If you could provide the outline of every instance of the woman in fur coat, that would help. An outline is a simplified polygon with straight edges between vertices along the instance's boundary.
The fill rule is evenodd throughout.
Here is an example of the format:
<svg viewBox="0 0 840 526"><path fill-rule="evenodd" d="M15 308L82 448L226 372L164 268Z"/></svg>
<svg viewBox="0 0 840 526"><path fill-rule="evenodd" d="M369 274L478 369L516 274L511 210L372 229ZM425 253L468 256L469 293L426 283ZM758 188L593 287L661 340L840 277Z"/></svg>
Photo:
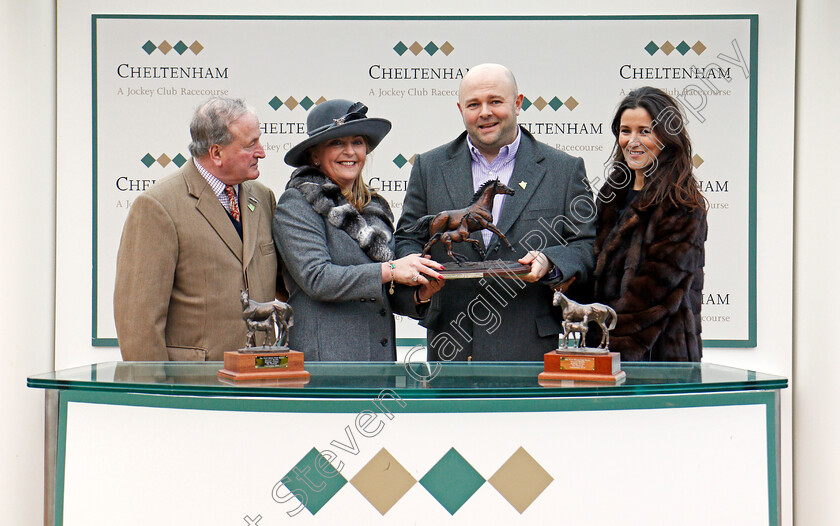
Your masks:
<svg viewBox="0 0 840 526"><path fill-rule="evenodd" d="M629 93L619 106L611 125L612 131L616 138L610 175L598 194L598 225L595 246L595 300L613 307L618 315L617 325L610 335L610 349L619 352L624 361L700 361L702 354L701 327L701 301L704 276L704 245L707 235L706 201L698 189L692 170L692 149L681 112L673 98L657 88L643 87Z"/></svg>
<svg viewBox="0 0 840 526"><path fill-rule="evenodd" d="M290 150L285 157L286 164L297 167L277 205L273 223L274 240L283 262L283 276L294 312L294 323L289 332L289 348L303 352L306 360L394 361L396 357L394 311L418 317L433 294L442 287L441 264L415 254L394 260L393 216L386 200L368 187L361 176L366 158L390 130L392 124L384 119L366 117L367 107L360 103L337 99L324 102L312 109L307 119L308 138Z"/></svg>

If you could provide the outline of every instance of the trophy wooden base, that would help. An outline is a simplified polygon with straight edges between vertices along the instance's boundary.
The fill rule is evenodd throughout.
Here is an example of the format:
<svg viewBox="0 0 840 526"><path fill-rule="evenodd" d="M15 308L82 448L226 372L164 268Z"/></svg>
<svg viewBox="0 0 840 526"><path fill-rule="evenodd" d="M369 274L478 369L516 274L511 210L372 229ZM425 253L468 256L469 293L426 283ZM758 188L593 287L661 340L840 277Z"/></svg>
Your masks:
<svg viewBox="0 0 840 526"><path fill-rule="evenodd" d="M488 260L479 262L467 261L460 264L452 262L448 262L443 265L444 269L439 271L445 280L458 279L477 279L492 276L496 276L512 278L530 273L530 266L520 264L516 262L506 262L499 260Z"/></svg>
<svg viewBox="0 0 840 526"><path fill-rule="evenodd" d="M598 382L621 383L626 377L626 373L620 369L620 355L616 352L576 352L569 350L558 350L544 354L544 371L538 377L539 384L549 386L564 380L571 380L587 382Z"/></svg>
<svg viewBox="0 0 840 526"><path fill-rule="evenodd" d="M303 353L289 350L279 351L244 352L241 350L224 352L224 368L218 371L218 378L232 380L236 382L259 380L283 380L285 385L305 385L309 381L310 373L304 370L304 360Z"/></svg>

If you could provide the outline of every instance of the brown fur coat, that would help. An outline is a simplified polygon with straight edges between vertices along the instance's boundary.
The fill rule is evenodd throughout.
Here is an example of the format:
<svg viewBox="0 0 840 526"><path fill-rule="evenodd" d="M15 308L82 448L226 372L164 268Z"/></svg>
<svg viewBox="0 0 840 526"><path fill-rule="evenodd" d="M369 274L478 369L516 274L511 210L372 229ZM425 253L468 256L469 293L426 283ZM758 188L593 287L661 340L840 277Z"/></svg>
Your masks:
<svg viewBox="0 0 840 526"><path fill-rule="evenodd" d="M595 248L595 300L613 307L618 314L617 328L610 335L610 350L621 352L621 359L627 361L700 361L702 354L701 327L701 303L704 278L704 245L707 235L707 212L701 208L693 210L676 206L668 200L642 211L639 206L641 194L621 212L620 205L625 201L629 188L615 191L615 198L606 204L601 200Z"/></svg>

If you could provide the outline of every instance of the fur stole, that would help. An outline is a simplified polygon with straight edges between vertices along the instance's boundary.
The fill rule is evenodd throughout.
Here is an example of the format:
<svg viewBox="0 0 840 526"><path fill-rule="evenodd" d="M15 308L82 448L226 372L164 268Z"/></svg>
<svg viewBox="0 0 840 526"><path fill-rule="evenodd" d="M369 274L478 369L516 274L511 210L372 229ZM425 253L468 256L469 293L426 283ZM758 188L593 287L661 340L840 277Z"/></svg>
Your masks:
<svg viewBox="0 0 840 526"><path fill-rule="evenodd" d="M371 200L364 208L361 213L342 196L340 187L327 178L323 173L311 166L303 166L293 173L286 188L297 188L317 213L322 216L332 225L344 231L355 240L370 259L379 262L384 262L394 259L394 254L389 245L393 236L393 216L385 199L378 195L374 195Z"/></svg>

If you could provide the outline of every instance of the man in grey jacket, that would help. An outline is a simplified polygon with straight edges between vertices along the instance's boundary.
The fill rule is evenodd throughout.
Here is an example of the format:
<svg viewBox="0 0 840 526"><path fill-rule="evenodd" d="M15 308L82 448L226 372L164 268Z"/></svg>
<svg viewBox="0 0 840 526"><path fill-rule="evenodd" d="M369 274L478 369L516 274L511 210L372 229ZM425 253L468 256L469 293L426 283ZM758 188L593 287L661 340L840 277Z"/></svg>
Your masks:
<svg viewBox="0 0 840 526"><path fill-rule="evenodd" d="M557 348L560 321L551 304L554 286L564 290L585 284L594 266L595 205L586 178L583 161L539 142L516 123L523 99L512 73L504 66L484 63L471 69L461 81L458 106L467 131L451 142L416 157L396 233L397 257L421 251L429 235L408 231L422 216L469 206L472 194L486 181L498 178L516 191L514 196L497 196L493 208L494 223L513 245L513 250L487 230L472 234L486 251L485 259L515 261L530 266L529 274L511 279L493 278L453 280L433 297L427 314L419 323L427 328L428 360L542 360L543 354ZM480 254L470 243L461 243L456 250L471 261L482 261ZM432 247L431 258L441 262L449 260L441 243Z"/></svg>

